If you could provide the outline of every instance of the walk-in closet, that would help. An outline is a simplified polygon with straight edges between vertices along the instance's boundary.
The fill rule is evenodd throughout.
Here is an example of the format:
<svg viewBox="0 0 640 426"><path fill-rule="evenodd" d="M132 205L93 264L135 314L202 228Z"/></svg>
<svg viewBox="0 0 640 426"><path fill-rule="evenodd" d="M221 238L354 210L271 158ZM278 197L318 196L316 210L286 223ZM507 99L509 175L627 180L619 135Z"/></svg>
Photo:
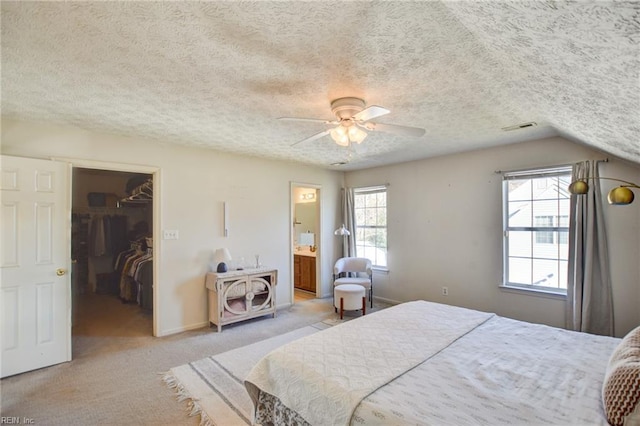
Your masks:
<svg viewBox="0 0 640 426"><path fill-rule="evenodd" d="M78 350L75 344L77 336L128 336L153 335L153 325L153 178L152 174L145 174L82 168L73 168L73 175L71 252L72 250L72 302L74 353Z"/></svg>

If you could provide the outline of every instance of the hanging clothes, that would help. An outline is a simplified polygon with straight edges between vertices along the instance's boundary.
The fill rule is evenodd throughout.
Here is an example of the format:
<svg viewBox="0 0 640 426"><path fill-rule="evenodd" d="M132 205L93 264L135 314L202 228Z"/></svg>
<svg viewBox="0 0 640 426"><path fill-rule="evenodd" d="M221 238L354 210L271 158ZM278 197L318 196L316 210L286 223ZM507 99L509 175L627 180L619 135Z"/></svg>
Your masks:
<svg viewBox="0 0 640 426"><path fill-rule="evenodd" d="M119 286L119 297L124 302L136 302L141 305L144 303L142 294L145 286L152 286L152 273L147 270L145 265L152 265L153 256L152 249L146 248L146 239L144 238L136 242L132 243L132 248L119 254L116 261L116 271L120 273Z"/></svg>
<svg viewBox="0 0 640 426"><path fill-rule="evenodd" d="M109 256L119 253L127 248L129 241L127 233L127 216L121 215L111 215L93 214L91 218L89 234L89 254L94 257Z"/></svg>
<svg viewBox="0 0 640 426"><path fill-rule="evenodd" d="M149 310L153 310L153 263L152 259L143 262L138 271L137 278L139 284L141 297L140 304L144 309Z"/></svg>
<svg viewBox="0 0 640 426"><path fill-rule="evenodd" d="M99 257L105 255L107 250L106 245L104 223L104 219L103 215L95 214L97 215L93 215L90 225L90 236L89 240L90 248L90 255L95 257Z"/></svg>

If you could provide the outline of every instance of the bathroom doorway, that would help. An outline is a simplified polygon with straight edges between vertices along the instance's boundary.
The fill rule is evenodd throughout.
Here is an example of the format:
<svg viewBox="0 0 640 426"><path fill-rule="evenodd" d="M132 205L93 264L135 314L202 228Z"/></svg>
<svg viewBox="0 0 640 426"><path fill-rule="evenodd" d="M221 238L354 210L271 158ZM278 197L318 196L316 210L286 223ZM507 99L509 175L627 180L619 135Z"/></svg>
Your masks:
<svg viewBox="0 0 640 426"><path fill-rule="evenodd" d="M321 284L319 279L320 251L320 186L316 185L299 183L292 183L291 188L292 233L292 302L296 303L318 297L321 292Z"/></svg>

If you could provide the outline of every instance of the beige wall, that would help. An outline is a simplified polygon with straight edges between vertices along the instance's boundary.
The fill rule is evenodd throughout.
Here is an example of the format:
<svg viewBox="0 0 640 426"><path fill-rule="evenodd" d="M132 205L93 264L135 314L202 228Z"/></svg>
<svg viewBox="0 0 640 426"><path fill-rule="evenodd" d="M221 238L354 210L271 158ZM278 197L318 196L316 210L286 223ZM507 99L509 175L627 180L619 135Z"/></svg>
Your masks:
<svg viewBox="0 0 640 426"><path fill-rule="evenodd" d="M405 163L396 165L346 173L345 180L347 186L356 187L388 183L388 257L389 273L376 276L376 295L396 301L424 299L493 312L512 318L564 327L564 299L533 295L522 292L503 290L498 287L502 278L502 245L501 176L494 171L573 163L585 159L601 159L608 156L560 138L553 138ZM616 335L621 336L640 323L640 205L639 201L629 206L606 206L613 283ZM601 175L640 182L640 168L611 157L611 162L602 165ZM603 181L604 195L615 184ZM442 296L442 286L448 286L449 296Z"/></svg>
<svg viewBox="0 0 640 426"><path fill-rule="evenodd" d="M323 292L330 294L331 274L339 243L332 233L338 221L340 188L344 174L298 164L266 160L221 153L203 149L179 147L160 142L93 133L70 127L48 126L2 119L2 154L39 158L62 157L155 167L160 170L160 196L159 229L179 230L179 240L155 240L154 254L159 261L156 285L157 297L157 335L165 335L207 325L207 304L204 279L215 248L227 247L234 258L253 259L255 254L260 254L262 263L278 269L277 305L284 306L291 303L292 285L291 269L292 255L291 181L321 185L321 263ZM229 203L229 238L222 236L222 202Z"/></svg>
<svg viewBox="0 0 640 426"><path fill-rule="evenodd" d="M57 127L2 120L2 154L41 158L65 157L158 167L160 171L161 189L160 229L177 229L180 240L157 240L155 251L159 251L158 298L159 315L157 333L163 335L206 325L207 317L204 279L213 251L226 246L235 258L252 259L254 254L260 254L262 262L279 270L278 305L291 303L291 182L321 185L320 256L323 294L330 295L331 275L334 260L340 253L340 242L332 233L340 223L340 189L344 178L348 186L367 186L389 183L389 274L376 274L376 295L394 301L425 299L494 312L512 318L558 326L564 326L564 300L498 289L502 274L501 177L493 171L571 163L584 159L601 159L606 155L558 138L530 142L347 173L331 172L303 165L238 156L200 149L171 146L165 143L91 133L70 127ZM613 279L616 334L621 335L640 323L640 207L637 202L631 206L606 208ZM640 182L640 168L612 158L611 162L603 165L600 174ZM230 236L225 239L222 234L222 201L229 202ZM449 297L441 296L442 285L449 287ZM605 192L614 184L602 183Z"/></svg>

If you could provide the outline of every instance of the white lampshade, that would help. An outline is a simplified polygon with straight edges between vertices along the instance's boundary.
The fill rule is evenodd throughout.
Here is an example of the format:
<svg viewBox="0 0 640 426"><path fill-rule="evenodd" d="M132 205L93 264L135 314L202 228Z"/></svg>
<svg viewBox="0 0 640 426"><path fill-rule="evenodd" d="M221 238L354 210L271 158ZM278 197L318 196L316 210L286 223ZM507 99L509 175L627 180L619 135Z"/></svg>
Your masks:
<svg viewBox="0 0 640 426"><path fill-rule="evenodd" d="M214 256L214 261L218 263L222 262L226 262L232 259L232 258L228 249L226 248L216 249Z"/></svg>
<svg viewBox="0 0 640 426"><path fill-rule="evenodd" d="M221 248L216 250L213 258L216 265L215 270L212 264L212 270L219 272L227 272L228 268L225 262L232 260L229 250L225 248Z"/></svg>
<svg viewBox="0 0 640 426"><path fill-rule="evenodd" d="M347 131L347 129L343 126L341 125L331 130L330 134L332 138L338 145L347 147L349 144L349 137Z"/></svg>
<svg viewBox="0 0 640 426"><path fill-rule="evenodd" d="M358 144L359 144L366 138L367 134L367 133L355 125L352 125L348 130L349 140Z"/></svg>
<svg viewBox="0 0 640 426"><path fill-rule="evenodd" d="M342 124L331 130L330 134L333 139L338 145L348 147L350 143L356 142L355 143L359 144L367 137L367 133L356 125L352 124L346 127Z"/></svg>
<svg viewBox="0 0 640 426"><path fill-rule="evenodd" d="M336 230L334 231L334 235L347 236L348 236L351 234L349 230L347 229L346 228L344 224L342 224L342 226Z"/></svg>

